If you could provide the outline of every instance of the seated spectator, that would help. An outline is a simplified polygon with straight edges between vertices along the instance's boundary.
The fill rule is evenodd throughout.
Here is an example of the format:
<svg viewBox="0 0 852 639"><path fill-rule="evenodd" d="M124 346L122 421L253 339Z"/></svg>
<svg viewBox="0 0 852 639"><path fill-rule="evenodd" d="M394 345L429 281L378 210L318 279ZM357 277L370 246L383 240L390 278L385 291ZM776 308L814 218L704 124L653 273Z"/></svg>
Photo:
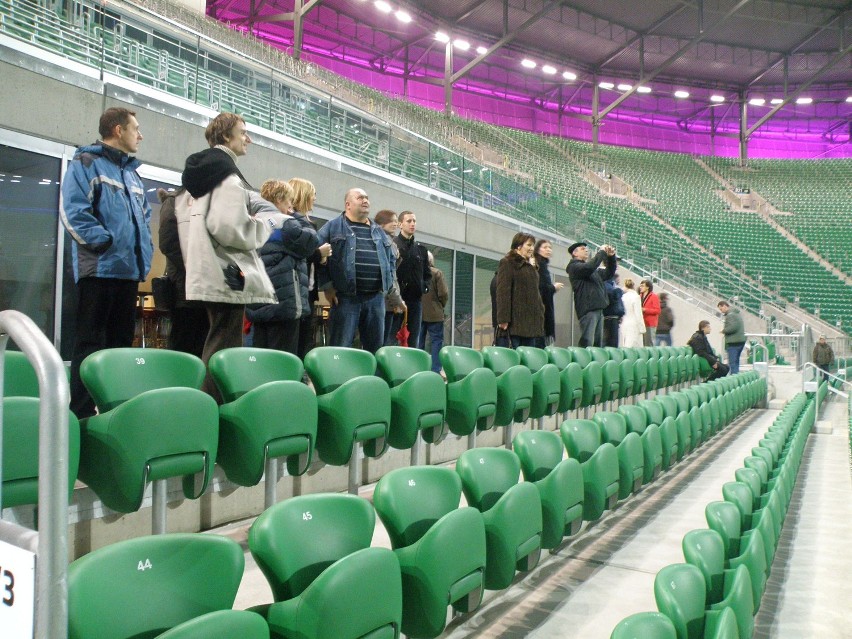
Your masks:
<svg viewBox="0 0 852 639"><path fill-rule="evenodd" d="M720 361L711 347L707 336L711 331L710 322L706 320L699 321L698 329L692 336L688 342L694 353L705 360L709 365L712 370L710 374L705 381L710 381L727 375L729 371L729 367Z"/></svg>

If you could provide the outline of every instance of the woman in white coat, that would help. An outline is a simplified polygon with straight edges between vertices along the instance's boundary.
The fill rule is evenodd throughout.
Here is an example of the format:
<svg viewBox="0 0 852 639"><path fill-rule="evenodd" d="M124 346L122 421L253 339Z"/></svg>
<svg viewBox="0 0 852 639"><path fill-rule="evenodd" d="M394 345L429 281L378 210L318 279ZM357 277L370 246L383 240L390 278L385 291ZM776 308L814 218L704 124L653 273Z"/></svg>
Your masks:
<svg viewBox="0 0 852 639"><path fill-rule="evenodd" d="M621 325L621 346L626 348L629 347L643 347L643 342L642 335L646 330L643 318L641 300L639 295L635 289L635 285L632 279L628 278L624 281L625 291L622 297L622 301L625 311Z"/></svg>

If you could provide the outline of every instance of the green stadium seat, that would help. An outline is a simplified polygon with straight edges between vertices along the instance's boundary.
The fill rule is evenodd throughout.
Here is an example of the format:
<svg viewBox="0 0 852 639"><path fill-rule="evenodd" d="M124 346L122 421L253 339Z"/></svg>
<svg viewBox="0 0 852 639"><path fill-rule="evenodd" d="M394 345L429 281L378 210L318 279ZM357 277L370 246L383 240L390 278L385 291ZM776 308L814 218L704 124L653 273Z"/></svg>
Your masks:
<svg viewBox="0 0 852 639"><path fill-rule="evenodd" d="M618 454L614 446L603 442L599 427L593 420L567 420L560 425L561 438L570 458L575 459L582 465L584 487L583 520L592 521L599 519L605 510L612 509L617 504L620 476Z"/></svg>
<svg viewBox="0 0 852 639"><path fill-rule="evenodd" d="M440 352L442 367L447 377L447 410L446 417L449 429L453 434L461 436L469 435L477 430L488 430L493 427L497 406L497 386L495 373L485 367L483 355L474 349L452 346L444 346Z"/></svg>

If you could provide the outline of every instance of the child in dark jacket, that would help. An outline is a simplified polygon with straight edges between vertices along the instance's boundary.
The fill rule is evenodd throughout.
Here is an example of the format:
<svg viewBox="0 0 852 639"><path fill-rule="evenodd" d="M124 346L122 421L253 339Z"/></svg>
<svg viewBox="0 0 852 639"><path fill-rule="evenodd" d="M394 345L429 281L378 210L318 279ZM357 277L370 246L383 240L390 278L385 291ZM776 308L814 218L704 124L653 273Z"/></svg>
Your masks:
<svg viewBox="0 0 852 639"><path fill-rule="evenodd" d="M255 347L276 349L298 354L300 320L311 312L308 297L309 277L307 259L313 255L319 245L316 230L304 215L291 210L292 189L287 182L280 180L268 180L261 186L261 196L287 216L281 228L274 231L259 252L276 294L277 304L251 305L246 309L246 316L254 325L253 343Z"/></svg>

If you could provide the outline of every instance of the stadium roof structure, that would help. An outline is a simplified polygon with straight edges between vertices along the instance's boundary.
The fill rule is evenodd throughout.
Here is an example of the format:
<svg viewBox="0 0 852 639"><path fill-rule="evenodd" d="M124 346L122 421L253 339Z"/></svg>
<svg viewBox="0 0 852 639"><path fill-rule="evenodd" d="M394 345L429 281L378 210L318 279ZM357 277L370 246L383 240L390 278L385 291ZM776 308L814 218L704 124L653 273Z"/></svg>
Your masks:
<svg viewBox="0 0 852 639"><path fill-rule="evenodd" d="M852 155L852 28L852 0L433 0L208 0L208 14L306 59L389 94L436 108L520 128L596 139L600 124L620 122L737 139L766 136L787 140L818 141L827 146L845 147L840 156Z"/></svg>

